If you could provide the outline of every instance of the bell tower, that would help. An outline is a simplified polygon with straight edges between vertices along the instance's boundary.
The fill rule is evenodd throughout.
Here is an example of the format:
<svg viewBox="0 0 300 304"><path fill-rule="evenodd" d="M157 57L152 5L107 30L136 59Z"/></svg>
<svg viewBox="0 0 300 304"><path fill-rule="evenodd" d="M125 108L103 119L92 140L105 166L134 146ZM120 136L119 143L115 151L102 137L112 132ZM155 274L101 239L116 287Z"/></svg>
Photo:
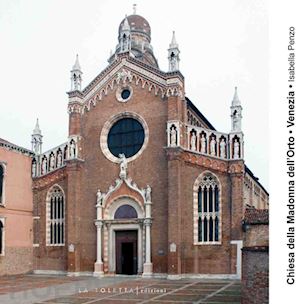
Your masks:
<svg viewBox="0 0 300 304"><path fill-rule="evenodd" d="M81 68L79 63L78 54L76 56L76 60L71 71L71 91L81 91L82 75L82 73Z"/></svg>
<svg viewBox="0 0 300 304"><path fill-rule="evenodd" d="M234 95L230 109L231 109L231 121L232 123L231 132L241 132L242 111L242 107L237 92L237 87L235 87L235 91Z"/></svg>
<svg viewBox="0 0 300 304"><path fill-rule="evenodd" d="M37 119L35 127L32 134L32 142L31 140L32 146L32 151L37 154L41 154L42 152L42 137L41 131L39 125L39 120Z"/></svg>

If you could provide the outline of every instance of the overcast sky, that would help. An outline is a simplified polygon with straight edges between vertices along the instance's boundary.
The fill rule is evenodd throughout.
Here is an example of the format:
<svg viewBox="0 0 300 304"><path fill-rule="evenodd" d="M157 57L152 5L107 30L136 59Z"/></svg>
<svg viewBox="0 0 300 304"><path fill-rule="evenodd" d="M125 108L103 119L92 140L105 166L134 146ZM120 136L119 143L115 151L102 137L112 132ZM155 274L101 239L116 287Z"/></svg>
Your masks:
<svg viewBox="0 0 300 304"><path fill-rule="evenodd" d="M148 20L152 30L152 44L161 69L165 72L168 67L167 50L174 29L181 53L180 69L185 77L186 94L215 127L219 131L230 132L230 106L234 91L234 86L238 86L238 92L243 108L243 118L242 127L245 137L245 157L246 163L268 189L268 54L268 14L266 2L261 0L165 1L135 0L131 1L79 0L0 0L0 102L1 106L0 123L0 137L30 149L31 134L38 116L44 139L43 151L67 141L68 120L66 91L70 90L70 71L78 52L83 74L83 83L84 87L107 66L110 49L115 49L119 24L126 14L131 15L133 3L137 3L137 12Z"/></svg>

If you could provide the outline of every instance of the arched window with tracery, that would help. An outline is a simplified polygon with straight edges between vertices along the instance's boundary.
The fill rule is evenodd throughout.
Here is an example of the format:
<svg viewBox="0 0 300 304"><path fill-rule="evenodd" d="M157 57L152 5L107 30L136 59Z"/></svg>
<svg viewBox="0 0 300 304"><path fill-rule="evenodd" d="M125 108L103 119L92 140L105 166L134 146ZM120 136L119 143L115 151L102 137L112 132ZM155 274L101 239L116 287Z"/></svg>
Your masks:
<svg viewBox="0 0 300 304"><path fill-rule="evenodd" d="M46 211L47 215L47 244L51 246L64 246L65 232L65 198L64 194L62 190L59 186L55 185L49 191L47 197Z"/></svg>
<svg viewBox="0 0 300 304"><path fill-rule="evenodd" d="M220 195L220 185L218 180L214 174L207 172L199 176L195 183L194 188L194 222L196 226L195 228L194 241L196 243L204 244L209 243L209 244L220 243L221 239L221 228Z"/></svg>

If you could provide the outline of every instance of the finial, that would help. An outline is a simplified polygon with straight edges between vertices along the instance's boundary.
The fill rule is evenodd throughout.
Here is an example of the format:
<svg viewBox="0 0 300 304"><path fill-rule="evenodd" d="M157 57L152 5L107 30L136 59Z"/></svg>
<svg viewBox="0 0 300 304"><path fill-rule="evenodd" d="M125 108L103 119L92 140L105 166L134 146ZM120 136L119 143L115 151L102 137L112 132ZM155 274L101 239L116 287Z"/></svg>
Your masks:
<svg viewBox="0 0 300 304"><path fill-rule="evenodd" d="M172 48L178 47L178 46L175 36L175 31L173 31L172 34L172 39L170 44L169 47Z"/></svg>
<svg viewBox="0 0 300 304"><path fill-rule="evenodd" d="M136 15L136 12L137 4L133 4L133 15Z"/></svg>
<svg viewBox="0 0 300 304"><path fill-rule="evenodd" d="M235 86L235 90L234 95L232 102L232 106L240 105L241 103L238 96L237 90L237 86Z"/></svg>
<svg viewBox="0 0 300 304"><path fill-rule="evenodd" d="M34 130L33 129L33 134L41 134L41 131L39 125L39 119L37 118L36 124Z"/></svg>
<svg viewBox="0 0 300 304"><path fill-rule="evenodd" d="M125 15L125 19L122 27L122 31L130 31L130 28L128 20L127 15Z"/></svg>
<svg viewBox="0 0 300 304"><path fill-rule="evenodd" d="M79 62L79 58L78 54L76 54L76 58L75 63L73 66L73 70L81 70L81 68Z"/></svg>

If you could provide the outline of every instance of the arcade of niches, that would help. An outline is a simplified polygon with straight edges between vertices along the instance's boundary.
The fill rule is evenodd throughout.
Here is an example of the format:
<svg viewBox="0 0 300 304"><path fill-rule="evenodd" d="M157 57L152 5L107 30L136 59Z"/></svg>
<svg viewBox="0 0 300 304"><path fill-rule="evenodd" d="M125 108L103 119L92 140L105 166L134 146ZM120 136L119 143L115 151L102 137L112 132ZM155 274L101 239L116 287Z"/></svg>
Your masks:
<svg viewBox="0 0 300 304"><path fill-rule="evenodd" d="M66 142L46 152L42 151L43 138L38 120L32 135L32 166L34 217L33 224L34 270L38 273L61 272L73 275L88 273L98 276L120 274L139 274L145 277L160 276L172 278L185 277L218 277L241 278L241 249L243 245L242 219L246 207L268 209L268 193L245 164L244 157L244 136L242 130L242 107L236 87L231 105L231 132L218 132L189 99L185 95L185 80L179 69L180 52L174 31L168 51L169 69L166 73L159 69L151 44L151 27L146 19L134 13L123 20L120 25L116 50L109 58L109 65L86 87L82 89L82 72L78 56L71 71L71 89L68 93L69 136Z"/></svg>

